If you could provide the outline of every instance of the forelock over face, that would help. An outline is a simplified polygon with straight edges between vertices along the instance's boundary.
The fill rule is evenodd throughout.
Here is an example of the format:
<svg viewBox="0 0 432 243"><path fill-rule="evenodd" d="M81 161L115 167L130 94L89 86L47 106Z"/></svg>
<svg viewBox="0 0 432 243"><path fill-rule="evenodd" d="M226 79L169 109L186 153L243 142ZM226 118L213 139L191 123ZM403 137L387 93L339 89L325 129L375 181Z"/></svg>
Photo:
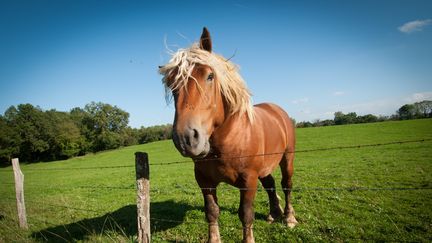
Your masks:
<svg viewBox="0 0 432 243"><path fill-rule="evenodd" d="M217 83L218 89L222 94L228 105L228 109L231 114L238 113L247 113L250 121L253 121L253 113L250 98L250 94L243 80L238 72L238 67L234 64L221 56L209 51L201 49L198 43L194 43L190 48L178 50L172 57L169 63L159 69L159 71L164 77L162 81L166 89L167 100L171 100L171 92L187 87L189 81L198 81L191 75L196 65L205 65L211 67L217 79Z"/></svg>
<svg viewBox="0 0 432 243"><path fill-rule="evenodd" d="M199 48L198 44L196 43L187 49L181 49L176 52L172 57L169 62L169 63L159 69L159 72L164 75L163 82L168 92L169 91L175 91L180 89L186 87L188 82L192 76L192 72L197 64L209 65L209 60L212 58L210 53Z"/></svg>
<svg viewBox="0 0 432 243"><path fill-rule="evenodd" d="M173 69L167 73L164 77L164 81L163 81L167 87L171 87L172 86L174 81L175 81L175 78L178 72L178 68L177 67Z"/></svg>

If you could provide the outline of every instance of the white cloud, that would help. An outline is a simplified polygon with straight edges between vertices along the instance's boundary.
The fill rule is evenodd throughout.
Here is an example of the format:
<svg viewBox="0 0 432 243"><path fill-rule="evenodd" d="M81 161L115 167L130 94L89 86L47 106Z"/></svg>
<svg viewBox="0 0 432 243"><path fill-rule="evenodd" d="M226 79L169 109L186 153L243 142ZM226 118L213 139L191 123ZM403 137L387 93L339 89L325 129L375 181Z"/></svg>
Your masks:
<svg viewBox="0 0 432 243"><path fill-rule="evenodd" d="M404 99L409 103L413 103L418 102L425 100L432 100L432 92L423 92L421 93L415 93L410 96Z"/></svg>
<svg viewBox="0 0 432 243"><path fill-rule="evenodd" d="M345 94L345 92L343 91L335 91L334 93L333 91L333 96L341 96Z"/></svg>
<svg viewBox="0 0 432 243"><path fill-rule="evenodd" d="M398 29L400 32L408 34L414 32L422 31L425 26L432 24L432 19L427 19L423 20L417 20L408 22L398 27Z"/></svg>
<svg viewBox="0 0 432 243"><path fill-rule="evenodd" d="M291 102L294 104L298 104L305 103L309 102L309 98L305 97L300 99L294 100Z"/></svg>

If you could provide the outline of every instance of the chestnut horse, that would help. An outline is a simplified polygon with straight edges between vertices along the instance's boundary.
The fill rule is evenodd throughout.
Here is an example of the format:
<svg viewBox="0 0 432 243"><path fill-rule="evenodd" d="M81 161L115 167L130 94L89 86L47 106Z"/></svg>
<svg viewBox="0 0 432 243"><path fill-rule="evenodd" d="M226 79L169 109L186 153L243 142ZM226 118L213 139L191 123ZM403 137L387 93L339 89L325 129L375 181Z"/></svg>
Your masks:
<svg viewBox="0 0 432 243"><path fill-rule="evenodd" d="M167 95L172 94L175 104L175 115L173 127L173 140L176 147L183 156L191 157L194 161L195 178L201 189L204 198L206 218L208 222L209 242L220 242L220 237L218 225L219 208L216 192L216 188L221 181L240 188L240 205L238 213L243 226L243 242L254 242L252 226L254 218L253 204L259 179L268 193L270 210L268 221L272 222L282 216L285 223L290 227L294 227L297 223L290 200L290 194L292 186L293 165L295 144L295 136L293 123L285 111L276 105L265 103L252 106L249 92L235 65L221 56L212 52L212 44L209 32L205 27L199 42L186 49L180 49L174 53L169 63L159 68L159 72L164 75L163 82L167 91ZM282 179L281 183L285 196L286 204L283 213L275 189L275 182L271 174L279 164L282 172Z"/></svg>

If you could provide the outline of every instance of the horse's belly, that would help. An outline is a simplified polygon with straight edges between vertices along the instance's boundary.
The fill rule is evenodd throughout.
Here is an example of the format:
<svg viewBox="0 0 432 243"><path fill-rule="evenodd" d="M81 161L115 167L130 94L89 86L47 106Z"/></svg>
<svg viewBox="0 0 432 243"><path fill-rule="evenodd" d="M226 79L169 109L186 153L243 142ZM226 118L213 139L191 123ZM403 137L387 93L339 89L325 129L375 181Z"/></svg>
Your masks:
<svg viewBox="0 0 432 243"><path fill-rule="evenodd" d="M195 165L196 166L195 170L198 170L206 179L215 183L225 182L231 185L236 186L241 176L247 174L248 168L247 163L243 161L238 160L234 163L226 163L227 161L221 162L223 161L207 161L207 164Z"/></svg>
<svg viewBox="0 0 432 243"><path fill-rule="evenodd" d="M258 177L262 178L269 175L275 170L279 163L282 157L280 154L260 156L254 158L237 158L228 160L220 161L207 161L202 164L196 164L196 169L209 180L210 180L216 183L223 182L236 186L241 178L249 175L254 174Z"/></svg>
<svg viewBox="0 0 432 243"><path fill-rule="evenodd" d="M258 174L259 177L262 178L267 176L273 172L279 164L281 160L282 156L278 154L274 155L266 155L262 163L264 163L264 165L260 167Z"/></svg>

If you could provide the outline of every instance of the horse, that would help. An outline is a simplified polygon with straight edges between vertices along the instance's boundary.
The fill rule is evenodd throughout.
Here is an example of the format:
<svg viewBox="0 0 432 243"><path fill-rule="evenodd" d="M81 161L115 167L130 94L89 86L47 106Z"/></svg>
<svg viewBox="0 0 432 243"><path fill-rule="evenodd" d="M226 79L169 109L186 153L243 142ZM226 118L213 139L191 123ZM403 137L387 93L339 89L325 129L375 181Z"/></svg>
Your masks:
<svg viewBox="0 0 432 243"><path fill-rule="evenodd" d="M243 228L243 242L254 242L253 229L254 213L253 204L259 180L268 194L270 211L267 219L270 223L281 217L290 229L298 223L290 199L294 168L295 134L293 122L285 111L275 104L264 103L253 106L251 102L251 94L240 74L238 66L212 51L212 41L209 31L204 27L199 43L194 43L188 48L176 50L166 65L159 67L159 73L163 75L162 82L166 90L167 97L174 99L175 113L173 127L173 141L176 148L183 156L192 158L194 162L194 175L204 198L205 214L208 225L208 242L221 242L218 223L219 209L216 188L222 181L240 189L240 204L238 212ZM285 197L285 208L281 207L275 189L275 181L271 174L279 164L282 174L281 183Z"/></svg>

